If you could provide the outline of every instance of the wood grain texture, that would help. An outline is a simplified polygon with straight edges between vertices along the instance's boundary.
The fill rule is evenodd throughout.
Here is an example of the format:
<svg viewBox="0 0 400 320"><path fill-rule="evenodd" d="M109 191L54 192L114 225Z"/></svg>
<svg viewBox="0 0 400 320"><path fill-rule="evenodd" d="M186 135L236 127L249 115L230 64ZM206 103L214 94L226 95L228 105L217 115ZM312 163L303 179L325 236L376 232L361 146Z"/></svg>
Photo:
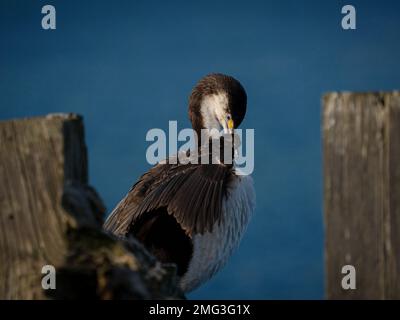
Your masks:
<svg viewBox="0 0 400 320"><path fill-rule="evenodd" d="M400 121L400 92L383 93L329 93L323 97L323 117L324 200L325 234L326 294L328 299L389 299L400 298ZM340 282L344 276L341 272L343 265L353 265L356 269L356 290L343 290Z"/></svg>
<svg viewBox="0 0 400 320"><path fill-rule="evenodd" d="M146 251L144 247L134 239L119 240L105 233L102 229L105 208L100 198L94 189L88 185L87 156L82 118L72 114L61 114L37 118L0 122L0 299L156 299L185 298L179 288L175 265L162 265ZM56 289L44 291L41 285L42 267L49 264L56 268Z"/></svg>
<svg viewBox="0 0 400 320"><path fill-rule="evenodd" d="M40 118L0 122L0 281L0 299L27 299L42 298L43 294L40 283L41 279L41 267L47 264L58 265L64 259L67 245L65 237L68 220L72 221L61 205L65 182L70 181L87 182L86 153L83 136L83 127L81 117L72 115L58 115Z"/></svg>

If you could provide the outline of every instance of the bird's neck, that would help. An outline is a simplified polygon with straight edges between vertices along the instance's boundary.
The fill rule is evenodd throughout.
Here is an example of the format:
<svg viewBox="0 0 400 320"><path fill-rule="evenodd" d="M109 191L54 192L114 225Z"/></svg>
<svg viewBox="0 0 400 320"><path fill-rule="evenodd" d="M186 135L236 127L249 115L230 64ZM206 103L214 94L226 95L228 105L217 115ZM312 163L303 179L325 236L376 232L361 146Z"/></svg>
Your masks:
<svg viewBox="0 0 400 320"><path fill-rule="evenodd" d="M234 146L233 139L232 135L203 135L203 139L200 138L197 144L197 150L201 163L203 163L233 165L235 151Z"/></svg>

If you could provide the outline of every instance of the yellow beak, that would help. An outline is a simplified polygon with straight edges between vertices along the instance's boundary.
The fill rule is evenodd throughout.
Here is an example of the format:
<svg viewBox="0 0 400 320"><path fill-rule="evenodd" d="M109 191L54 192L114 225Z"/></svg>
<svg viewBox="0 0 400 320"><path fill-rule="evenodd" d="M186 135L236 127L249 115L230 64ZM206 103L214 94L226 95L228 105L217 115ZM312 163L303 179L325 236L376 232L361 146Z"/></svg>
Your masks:
<svg viewBox="0 0 400 320"><path fill-rule="evenodd" d="M229 119L228 122L228 129L230 129L230 130L234 128L234 123L232 119Z"/></svg>

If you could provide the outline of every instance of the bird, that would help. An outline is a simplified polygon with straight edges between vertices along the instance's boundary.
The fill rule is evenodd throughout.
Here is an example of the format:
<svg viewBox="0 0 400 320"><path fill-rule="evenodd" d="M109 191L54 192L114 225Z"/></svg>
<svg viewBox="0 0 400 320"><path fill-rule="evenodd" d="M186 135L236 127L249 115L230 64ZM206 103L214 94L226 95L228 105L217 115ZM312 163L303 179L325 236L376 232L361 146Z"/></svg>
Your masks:
<svg viewBox="0 0 400 320"><path fill-rule="evenodd" d="M108 232L122 238L133 236L162 263L172 263L176 265L180 288L185 293L193 291L214 276L226 263L239 244L246 230L255 207L255 191L252 176L242 175L234 162L224 161L221 156L215 158L212 145L217 142L230 146L234 158L235 140L234 130L238 128L245 116L247 107L247 94L240 82L231 76L219 73L211 73L199 80L192 90L189 99L189 118L197 138L195 150L185 152L186 156L191 159L209 158L205 161L175 161L178 155L173 155L155 165L140 177L111 213L104 224L104 229ZM211 147L205 148L205 140ZM224 133L218 136L216 132Z"/></svg>

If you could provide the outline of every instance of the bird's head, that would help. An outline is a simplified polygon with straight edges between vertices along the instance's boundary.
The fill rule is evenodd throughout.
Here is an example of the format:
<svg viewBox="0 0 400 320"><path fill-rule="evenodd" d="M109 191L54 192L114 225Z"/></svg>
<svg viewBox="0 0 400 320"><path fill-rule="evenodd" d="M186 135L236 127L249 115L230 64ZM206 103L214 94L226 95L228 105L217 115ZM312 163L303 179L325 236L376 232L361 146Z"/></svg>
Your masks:
<svg viewBox="0 0 400 320"><path fill-rule="evenodd" d="M207 129L211 130L215 129L219 131L223 130L226 133L231 133L234 129L238 127L244 118L246 112L247 98L246 92L240 82L230 76L219 74L210 74L201 79L192 90L189 101L189 116L194 130L200 135L201 129Z"/></svg>

